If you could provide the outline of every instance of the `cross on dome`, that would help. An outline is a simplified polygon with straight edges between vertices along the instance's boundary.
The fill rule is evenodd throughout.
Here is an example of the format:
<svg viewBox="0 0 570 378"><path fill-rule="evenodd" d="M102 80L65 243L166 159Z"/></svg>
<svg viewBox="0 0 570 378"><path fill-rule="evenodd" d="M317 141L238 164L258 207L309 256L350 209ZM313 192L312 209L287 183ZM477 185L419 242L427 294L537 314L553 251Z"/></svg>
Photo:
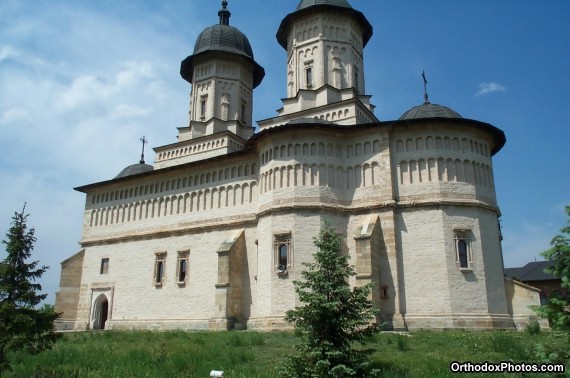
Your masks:
<svg viewBox="0 0 570 378"><path fill-rule="evenodd" d="M231 15L231 12L227 9L228 1L224 0L222 2L222 9L219 10L218 15L220 19L219 23L221 24L219 25L229 25L229 19Z"/></svg>

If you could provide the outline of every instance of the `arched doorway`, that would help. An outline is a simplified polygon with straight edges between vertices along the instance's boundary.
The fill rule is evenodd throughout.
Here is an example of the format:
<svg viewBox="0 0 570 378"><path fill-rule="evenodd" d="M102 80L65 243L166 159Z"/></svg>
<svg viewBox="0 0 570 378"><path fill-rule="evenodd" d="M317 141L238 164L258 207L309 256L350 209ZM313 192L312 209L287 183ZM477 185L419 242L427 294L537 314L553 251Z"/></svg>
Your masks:
<svg viewBox="0 0 570 378"><path fill-rule="evenodd" d="M93 329L97 330L101 330L105 329L106 323L108 319L109 307L109 303L106 296L102 294L96 299L93 314Z"/></svg>

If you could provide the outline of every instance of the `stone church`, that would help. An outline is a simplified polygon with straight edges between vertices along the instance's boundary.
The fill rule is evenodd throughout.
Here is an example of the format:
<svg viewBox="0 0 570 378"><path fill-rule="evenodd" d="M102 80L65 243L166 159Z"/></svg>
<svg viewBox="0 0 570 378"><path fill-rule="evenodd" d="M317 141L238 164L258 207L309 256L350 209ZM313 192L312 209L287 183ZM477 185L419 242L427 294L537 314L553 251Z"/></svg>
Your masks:
<svg viewBox="0 0 570 378"><path fill-rule="evenodd" d="M461 117L455 110L431 103L426 93L424 102L405 111L398 120L379 121L366 91L363 52L374 31L368 19L345 0L303 0L282 21L277 30L277 42L287 51L286 96L276 116L253 123L252 116L254 89L263 81L265 70L256 61L248 38L231 24L227 1L222 1L218 23L206 29L198 36L193 53L181 62L180 74L191 86L189 125L178 128L178 139L171 144L154 148L154 166L141 161L108 180L74 188L86 196L80 251L62 262L60 289L56 296L56 311L63 312L58 329L241 329L266 330L291 328L283 319L285 312L299 304L293 284L315 251L313 240L325 219L333 225L342 239L339 253L347 253L358 274L349 282L355 286L374 282L373 300L380 311L379 318L395 329L439 328L502 329L519 327L533 315L526 306L538 302L538 290L504 278L492 158L505 145L505 133L491 124Z"/></svg>

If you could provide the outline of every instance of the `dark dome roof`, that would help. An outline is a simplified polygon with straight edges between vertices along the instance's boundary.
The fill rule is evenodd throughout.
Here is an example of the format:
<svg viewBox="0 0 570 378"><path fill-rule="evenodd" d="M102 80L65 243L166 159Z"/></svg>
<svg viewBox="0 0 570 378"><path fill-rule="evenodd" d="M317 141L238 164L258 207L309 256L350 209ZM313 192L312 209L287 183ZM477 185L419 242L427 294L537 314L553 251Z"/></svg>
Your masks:
<svg viewBox="0 0 570 378"><path fill-rule="evenodd" d="M248 39L239 29L228 25L221 25L219 24L208 27L201 32L196 41L193 54L195 55L207 51L223 51L232 53L242 55L253 60L254 56L252 48Z"/></svg>
<svg viewBox="0 0 570 378"><path fill-rule="evenodd" d="M151 171L153 171L153 166L147 164L141 163L137 163L139 164L134 164L127 167L122 170L114 179L130 176L139 174Z"/></svg>
<svg viewBox="0 0 570 378"><path fill-rule="evenodd" d="M298 10L306 8L317 5L328 5L332 6L343 7L352 9L351 5L345 0L302 0L297 7L296 10Z"/></svg>
<svg viewBox="0 0 570 378"><path fill-rule="evenodd" d="M276 35L279 44L285 49L287 49L287 36L291 21L298 16L311 12L313 9L322 8L336 8L352 15L360 25L363 31L363 46L367 46L366 45L372 36L373 32L372 26L366 18L363 13L356 10L349 4L347 0L301 0L294 12L286 16L282 21Z"/></svg>
<svg viewBox="0 0 570 378"><path fill-rule="evenodd" d="M398 120L404 120L426 118L464 118L453 110L448 107L427 102L417 106L416 106L405 112Z"/></svg>
<svg viewBox="0 0 570 378"><path fill-rule="evenodd" d="M257 87L261 82L265 74L264 69L254 61L254 54L250 43L247 37L238 29L227 24L228 20L226 18L226 24L222 23L208 27L201 32L196 41L193 54L182 61L180 73L183 78L190 83L192 83L192 76L195 56L209 52L220 52L242 56L254 65L253 80L253 88Z"/></svg>

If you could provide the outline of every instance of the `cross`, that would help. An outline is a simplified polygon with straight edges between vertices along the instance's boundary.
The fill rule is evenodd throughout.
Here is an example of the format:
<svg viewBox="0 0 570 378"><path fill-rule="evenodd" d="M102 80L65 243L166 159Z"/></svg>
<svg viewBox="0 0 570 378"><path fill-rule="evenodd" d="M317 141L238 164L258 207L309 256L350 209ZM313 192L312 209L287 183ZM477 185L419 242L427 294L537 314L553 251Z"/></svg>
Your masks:
<svg viewBox="0 0 570 378"><path fill-rule="evenodd" d="M144 148L146 143L147 145L148 141L144 135L140 140L142 144L141 160L138 162L141 164L145 164L144 157Z"/></svg>
<svg viewBox="0 0 570 378"><path fill-rule="evenodd" d="M427 91L427 83L428 83L425 75L425 71L422 71L422 76L424 83L424 102L425 104L429 104L429 101Z"/></svg>

